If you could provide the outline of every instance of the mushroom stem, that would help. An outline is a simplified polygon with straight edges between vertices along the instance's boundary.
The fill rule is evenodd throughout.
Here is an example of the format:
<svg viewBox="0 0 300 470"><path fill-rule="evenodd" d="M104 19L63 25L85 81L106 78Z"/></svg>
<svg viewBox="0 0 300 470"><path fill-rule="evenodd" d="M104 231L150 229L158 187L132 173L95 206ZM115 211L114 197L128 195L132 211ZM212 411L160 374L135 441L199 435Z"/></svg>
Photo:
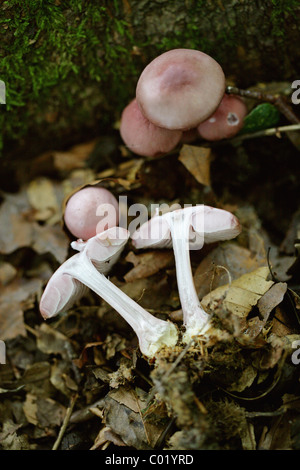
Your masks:
<svg viewBox="0 0 300 470"><path fill-rule="evenodd" d="M165 345L170 347L175 345L177 341L177 330L174 324L170 322L158 319L148 312L128 296L101 273L96 268L87 256L84 250L78 254L78 257L70 258L63 274L68 274L91 289L110 305L125 319L135 332L138 338L141 351L146 356L153 357L160 348Z"/></svg>
<svg viewBox="0 0 300 470"><path fill-rule="evenodd" d="M192 337L200 333L204 333L209 323L209 316L201 306L194 284L190 259L189 244L189 240L191 220L191 216L192 212L188 211L175 211L167 214L169 221L169 226L172 238L174 255L176 268L177 283L183 314L183 323L186 329L183 340L188 343ZM204 233L203 240L204 242Z"/></svg>

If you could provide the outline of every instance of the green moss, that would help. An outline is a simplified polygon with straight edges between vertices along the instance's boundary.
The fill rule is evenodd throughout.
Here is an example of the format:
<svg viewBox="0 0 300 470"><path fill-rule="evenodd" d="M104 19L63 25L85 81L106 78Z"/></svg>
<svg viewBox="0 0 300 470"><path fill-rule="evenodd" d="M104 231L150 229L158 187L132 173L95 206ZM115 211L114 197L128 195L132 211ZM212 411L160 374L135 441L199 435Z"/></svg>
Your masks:
<svg viewBox="0 0 300 470"><path fill-rule="evenodd" d="M299 4L299 0L271 0L273 8L271 12L271 16L270 16L272 27L272 35L283 38L285 34L285 24L286 16L289 15L295 16L295 8L298 8Z"/></svg>
<svg viewBox="0 0 300 470"><path fill-rule="evenodd" d="M53 124L53 128L63 126L64 120L76 113L77 125L85 124L92 119L90 102L93 98L96 107L103 99L99 89L105 90L106 85L110 87L110 96L114 97L117 110L123 105L130 87L126 87L126 80L136 73L134 61L127 61L128 53L133 47L133 41L127 23L120 15L120 2L102 2L102 6L92 2L74 0L70 1L38 0L6 0L0 8L1 18L0 39L1 79L5 81L7 90L7 99L6 112L1 108L0 123L2 131L1 138L17 139L22 137L32 125L32 120L42 123L47 116L57 114L57 118Z"/></svg>

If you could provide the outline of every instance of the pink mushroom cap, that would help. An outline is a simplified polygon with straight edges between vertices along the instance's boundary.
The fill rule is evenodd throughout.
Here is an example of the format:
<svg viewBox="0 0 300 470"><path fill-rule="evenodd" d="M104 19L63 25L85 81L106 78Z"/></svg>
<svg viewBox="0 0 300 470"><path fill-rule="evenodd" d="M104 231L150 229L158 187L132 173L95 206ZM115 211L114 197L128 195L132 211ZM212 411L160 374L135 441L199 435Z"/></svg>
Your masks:
<svg viewBox="0 0 300 470"><path fill-rule="evenodd" d="M195 127L201 122L207 119L217 108L225 92L225 77L221 66L210 56L200 51L189 49L174 49L160 55L147 65L141 74L137 84L136 97L141 110L145 117L155 125L169 129L178 129L185 130Z"/></svg>
<svg viewBox="0 0 300 470"><path fill-rule="evenodd" d="M170 130L159 127L150 122L142 113L139 107L136 99L135 99L129 103L123 111L121 118L120 131L121 136L124 142L130 150L139 155L149 157L156 157L164 154L174 149L181 139L182 133L180 130Z"/></svg>
<svg viewBox="0 0 300 470"><path fill-rule="evenodd" d="M119 216L118 215L119 206L117 201L113 194L108 190L102 187L96 186L88 186L74 193L67 202L65 209L64 218L65 225L72 234L79 239L87 240L99 233L117 225Z"/></svg>
<svg viewBox="0 0 300 470"><path fill-rule="evenodd" d="M210 118L200 124L197 128L199 135L206 140L213 141L224 139L232 137L238 133L243 126L244 119L247 113L247 108L244 102L240 97L224 94L223 98L218 108Z"/></svg>

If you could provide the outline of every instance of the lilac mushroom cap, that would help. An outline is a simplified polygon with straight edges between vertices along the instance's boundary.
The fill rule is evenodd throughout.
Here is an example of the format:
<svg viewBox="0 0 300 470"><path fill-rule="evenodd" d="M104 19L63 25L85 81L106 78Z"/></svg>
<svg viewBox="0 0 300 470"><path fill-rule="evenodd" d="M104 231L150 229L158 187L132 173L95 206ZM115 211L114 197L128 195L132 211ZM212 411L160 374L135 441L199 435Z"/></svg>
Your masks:
<svg viewBox="0 0 300 470"><path fill-rule="evenodd" d="M137 248L164 248L173 247L176 269L177 282L182 309L185 329L184 341L189 342L193 336L204 335L210 329L210 318L201 305L194 284L189 253L189 249L201 249L204 243L212 243L218 241L232 239L240 233L241 229L238 219L234 215L227 211L203 205L174 210L161 215L156 215L132 234L133 245Z"/></svg>
<svg viewBox="0 0 300 470"><path fill-rule="evenodd" d="M178 130L171 130L162 128L157 126L148 120L142 113L139 107L136 98L127 105L127 106L123 111L121 118L120 129L120 134L125 144L130 150L139 155L149 157L155 157L160 156L174 149L181 139L182 132Z"/></svg>
<svg viewBox="0 0 300 470"><path fill-rule="evenodd" d="M160 55L147 65L141 74L136 87L136 98L143 115L155 125L168 129L186 130L193 128L213 114L220 103L225 91L225 78L222 68L212 57L198 50L186 49L173 49Z"/></svg>
<svg viewBox="0 0 300 470"><path fill-rule="evenodd" d="M110 191L100 186L95 185L83 188L73 194L67 201L64 214L64 221L67 228L76 238L86 240L107 229L117 225L119 216L118 213L119 208L118 201Z"/></svg>
<svg viewBox="0 0 300 470"><path fill-rule="evenodd" d="M128 231L119 227L113 227L102 233L90 238L88 241L84 242L80 240L71 243L72 248L80 252L74 255L63 263L54 273L47 284L40 301L40 312L44 319L49 319L67 310L87 292L87 286L75 277L76 275L72 276L68 273L75 266L80 264L80 260L84 257L79 255L84 251L96 269L100 272L105 275L110 271L113 266L118 260L129 237Z"/></svg>
<svg viewBox="0 0 300 470"><path fill-rule="evenodd" d="M214 141L231 138L239 132L243 126L245 117L247 113L247 108L242 98L236 96L225 94L219 106L213 115L211 116L205 121L199 124L197 128L199 135L203 138L209 141Z"/></svg>

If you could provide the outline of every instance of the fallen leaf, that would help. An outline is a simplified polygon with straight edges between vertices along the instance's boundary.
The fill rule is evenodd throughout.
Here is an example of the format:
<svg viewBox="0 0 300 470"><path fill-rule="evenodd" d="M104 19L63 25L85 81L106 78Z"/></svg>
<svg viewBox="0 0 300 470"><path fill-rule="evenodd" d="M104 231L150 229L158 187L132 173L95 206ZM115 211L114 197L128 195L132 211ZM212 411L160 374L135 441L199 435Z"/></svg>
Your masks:
<svg viewBox="0 0 300 470"><path fill-rule="evenodd" d="M108 393L105 399L105 424L115 432L127 446L132 446L137 449L142 450L148 450L154 447L164 428L164 421L160 422L159 418L155 424L143 418L142 411L145 407L147 403L147 393L140 390L139 392L123 386L121 389L112 391Z"/></svg>
<svg viewBox="0 0 300 470"><path fill-rule="evenodd" d="M0 286L0 338L4 340L16 338L19 335L26 336L26 332L23 315L23 311L33 303L38 293L40 293L42 288L42 281L38 279L27 280L23 278L21 279L17 279L6 286Z"/></svg>
<svg viewBox="0 0 300 470"><path fill-rule="evenodd" d="M17 273L17 271L15 267L9 263L5 262L0 262L0 285L2 285L4 286L8 284L16 277Z"/></svg>
<svg viewBox="0 0 300 470"><path fill-rule="evenodd" d="M132 282L136 280L149 277L170 265L173 259L173 254L169 251L151 251L137 255L132 251L128 253L125 259L126 261L130 262L135 266L128 273L124 275L125 282Z"/></svg>
<svg viewBox="0 0 300 470"><path fill-rule="evenodd" d="M89 450L93 450L97 449L108 442L120 447L121 446L122 447L126 446L119 436L112 431L107 425L106 427L102 428L95 439L94 444Z"/></svg>
<svg viewBox="0 0 300 470"><path fill-rule="evenodd" d="M210 172L211 152L211 148L193 146L184 144L181 149L180 154L178 159L187 169L194 177L198 182L206 186L210 186Z"/></svg>
<svg viewBox="0 0 300 470"><path fill-rule="evenodd" d="M37 446L34 444L29 444L26 434L18 435L18 431L21 426L20 424L16 424L9 420L3 422L2 431L0 434L0 445L3 450L27 450L29 449L33 450Z"/></svg>
<svg viewBox="0 0 300 470"><path fill-rule="evenodd" d="M258 301L257 305L260 313L264 322L268 319L269 315L277 305L281 303L287 290L287 284L280 282L273 285Z"/></svg>
<svg viewBox="0 0 300 470"><path fill-rule="evenodd" d="M63 152L51 152L52 156L54 160L54 164L55 168L61 171L69 171L73 170L77 168L84 168L86 164L87 159L94 149L96 145L97 141L93 140L88 142L76 145L72 147L68 150Z"/></svg>
<svg viewBox="0 0 300 470"><path fill-rule="evenodd" d="M252 339L258 336L265 326L269 319L271 312L276 308L276 317L278 312L276 307L282 302L284 297L287 290L287 283L276 283L258 300L257 305L260 315L253 318L248 322L248 327L247 332ZM276 319L273 319L273 325L272 331L275 332L277 321ZM288 334L289 330L285 328L286 334Z"/></svg>
<svg viewBox="0 0 300 470"><path fill-rule="evenodd" d="M26 395L26 399L23 408L26 418L28 422L45 430L47 436L47 429L53 427L60 426L63 420L66 410L64 406L50 398L38 397L29 393Z"/></svg>
<svg viewBox="0 0 300 470"><path fill-rule="evenodd" d="M266 265L266 260L256 256L248 249L240 246L232 242L228 242L220 245L208 254L200 263L194 273L194 279L195 287L199 297L202 298L212 290L223 285L228 282L228 275L230 275L231 280L234 280L246 273L251 272L260 267Z"/></svg>
<svg viewBox="0 0 300 470"><path fill-rule="evenodd" d="M57 354L67 359L69 358L67 350L67 347L72 348L69 338L59 331L49 325L43 322L36 330L37 340L37 348L41 351L46 354Z"/></svg>
<svg viewBox="0 0 300 470"><path fill-rule="evenodd" d="M204 308L213 308L213 304L215 301L219 301L223 298L224 307L230 312L242 318L246 318L249 313L255 305L257 305L258 301L270 288L275 283L272 281L268 281L269 271L269 267L261 267L250 273L246 273L232 282L216 289L208 294L202 299L201 303Z"/></svg>
<svg viewBox="0 0 300 470"><path fill-rule="evenodd" d="M10 254L20 248L26 247L30 247L40 254L51 253L61 264L66 258L69 246L69 240L59 225L48 226L48 225L42 226L32 219L33 211L28 199L27 190L25 186L18 194L8 194L4 195L4 201L0 208L0 223L1 227L0 240L0 253L5 254Z"/></svg>
<svg viewBox="0 0 300 470"><path fill-rule="evenodd" d="M40 177L30 182L28 186L27 191L29 202L32 208L36 210L33 216L34 220L41 221L47 221L47 224L51 225L56 223L61 220L61 205L57 197L54 185L51 180L44 177Z"/></svg>
<svg viewBox="0 0 300 470"><path fill-rule="evenodd" d="M250 365L244 369L242 373L237 382L231 384L231 386L227 388L229 391L242 392L248 387L252 385L254 381L257 376L257 370L251 365Z"/></svg>

